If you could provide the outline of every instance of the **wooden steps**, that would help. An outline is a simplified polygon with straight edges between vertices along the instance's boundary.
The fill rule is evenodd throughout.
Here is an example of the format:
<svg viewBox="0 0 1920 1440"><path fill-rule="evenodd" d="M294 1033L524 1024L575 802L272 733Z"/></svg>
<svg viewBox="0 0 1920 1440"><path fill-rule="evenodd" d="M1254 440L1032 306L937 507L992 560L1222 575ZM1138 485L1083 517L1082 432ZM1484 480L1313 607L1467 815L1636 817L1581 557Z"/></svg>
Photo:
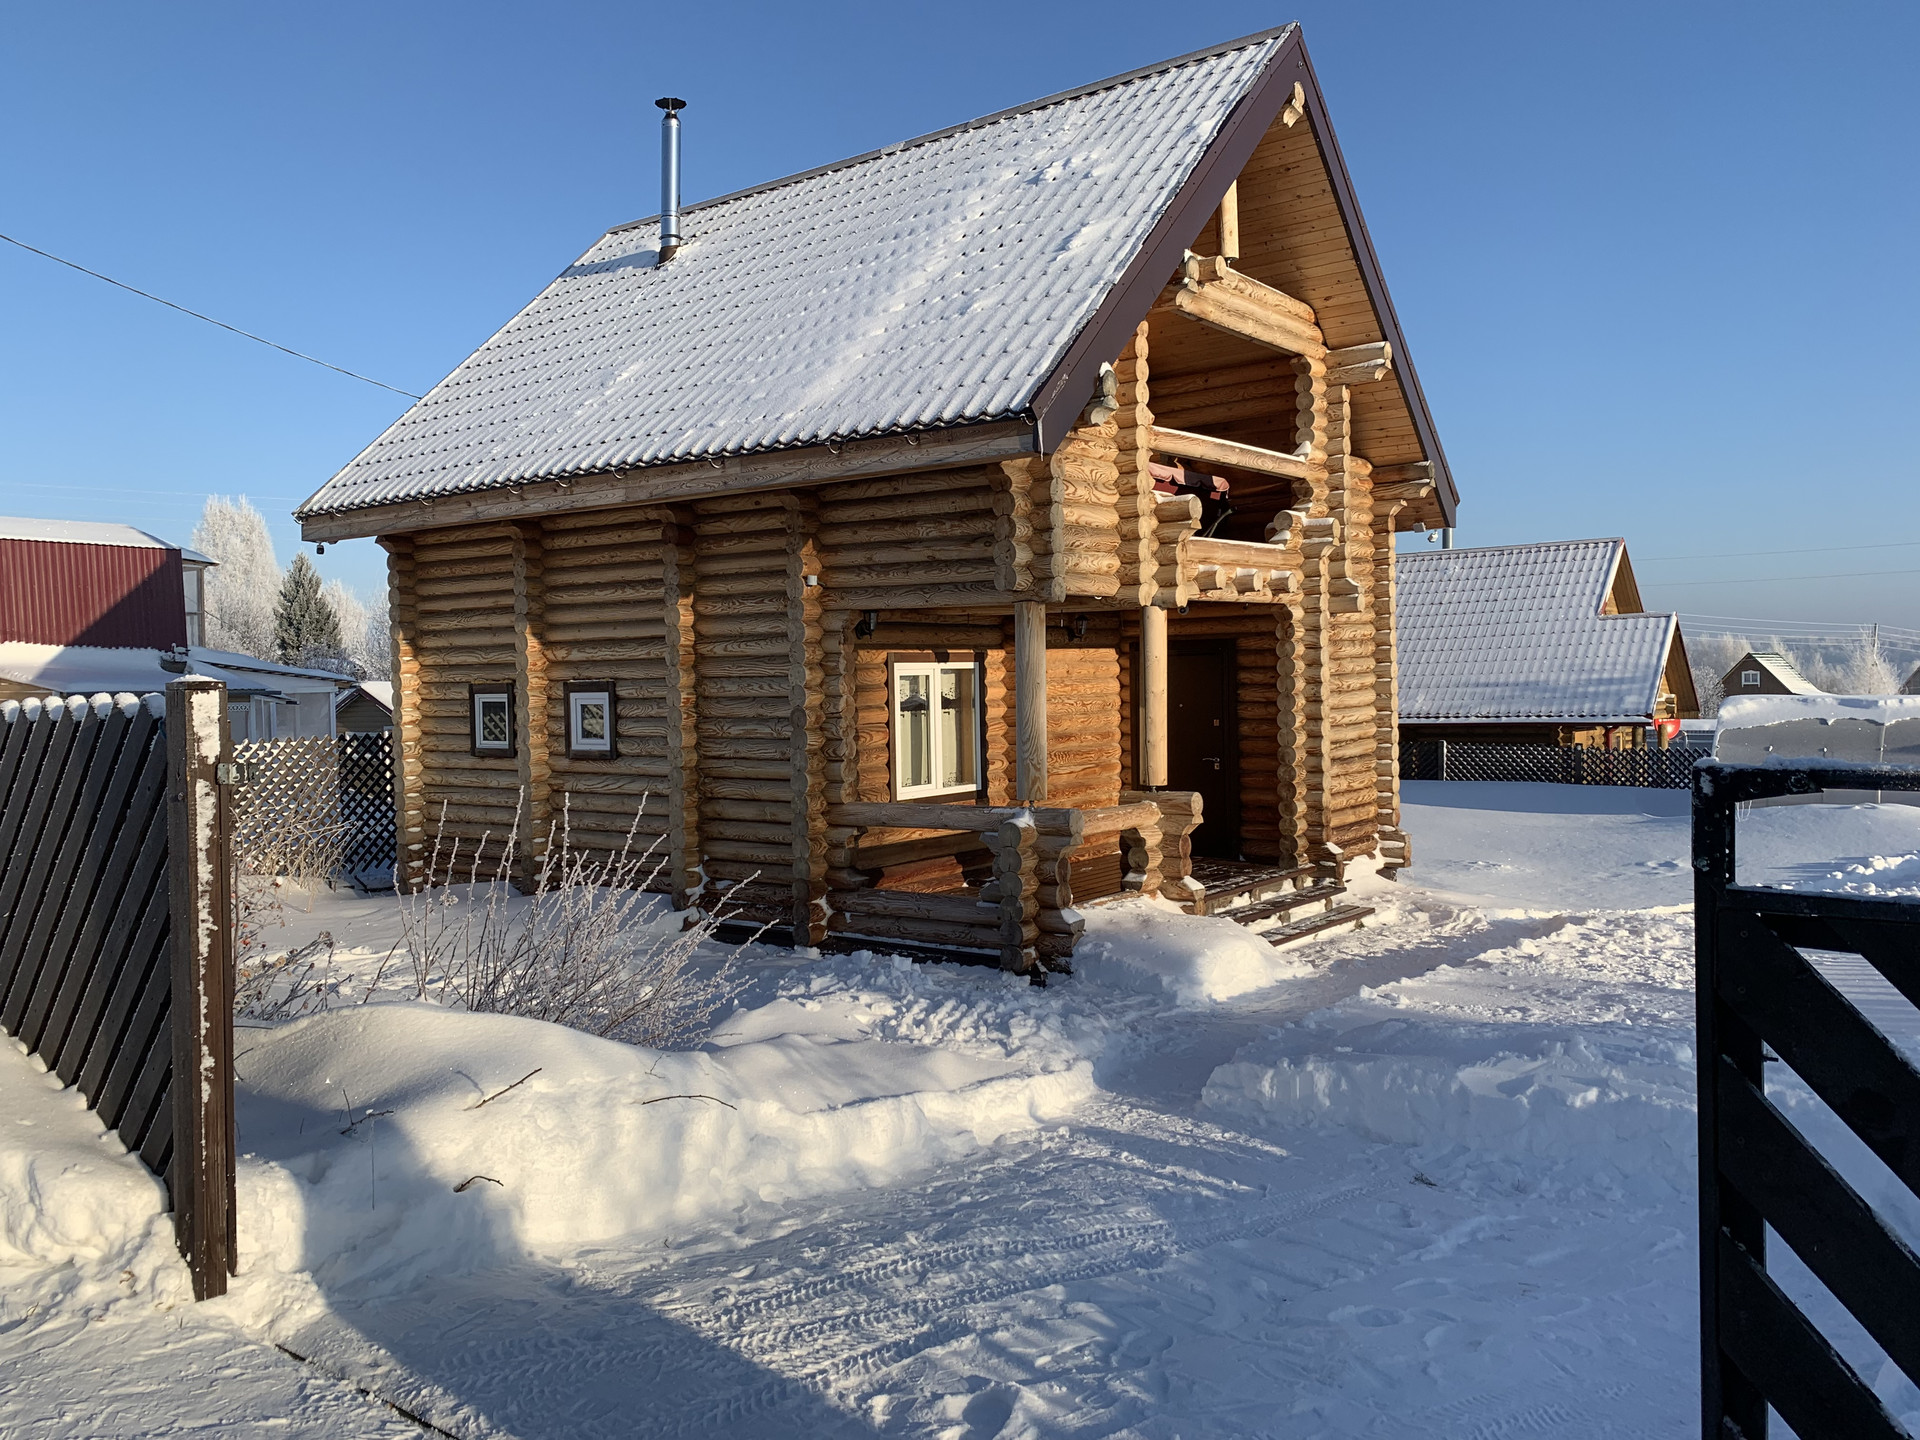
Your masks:
<svg viewBox="0 0 1920 1440"><path fill-rule="evenodd" d="M1346 892L1344 884L1312 866L1290 867L1266 866L1219 860L1195 860L1192 873L1207 889L1194 912L1234 920L1277 948L1323 932L1362 921L1373 913L1372 907L1339 903Z"/></svg>
<svg viewBox="0 0 1920 1440"><path fill-rule="evenodd" d="M1371 906L1344 905L1257 933L1261 939L1276 947L1282 946L1348 924L1357 924L1374 913Z"/></svg>

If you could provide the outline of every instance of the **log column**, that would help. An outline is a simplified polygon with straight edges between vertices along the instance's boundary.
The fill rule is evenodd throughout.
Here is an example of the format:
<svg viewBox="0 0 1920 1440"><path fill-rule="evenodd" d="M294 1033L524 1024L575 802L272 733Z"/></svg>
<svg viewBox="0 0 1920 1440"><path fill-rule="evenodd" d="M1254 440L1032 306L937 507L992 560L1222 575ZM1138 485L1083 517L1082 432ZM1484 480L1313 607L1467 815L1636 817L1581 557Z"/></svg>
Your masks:
<svg viewBox="0 0 1920 1440"><path fill-rule="evenodd" d="M1166 610L1156 605L1148 605L1140 611L1141 743L1140 783L1145 789L1156 790L1168 785L1168 619Z"/></svg>
<svg viewBox="0 0 1920 1440"><path fill-rule="evenodd" d="M1014 605L1016 769L1016 803L1023 805L1043 805L1048 797L1047 665L1046 604L1023 601Z"/></svg>
<svg viewBox="0 0 1920 1440"><path fill-rule="evenodd" d="M676 909L693 908L700 903L707 883L701 860L700 831L698 709L696 700L694 531L689 517L672 511L662 526L664 638L666 681L666 740L668 772L667 833L670 872L668 881Z"/></svg>
<svg viewBox="0 0 1920 1440"><path fill-rule="evenodd" d="M513 608L517 676L516 695L518 742L516 753L523 832L514 876L516 887L529 893L537 884L546 859L553 824L550 721L551 715L548 654L545 639L545 582L542 531L538 521L528 521L512 526Z"/></svg>
<svg viewBox="0 0 1920 1440"><path fill-rule="evenodd" d="M826 904L827 832L825 821L825 766L822 573L817 536L817 514L811 495L796 495L789 518L785 581L787 617L792 823L792 927L795 946L817 945L825 939L828 908Z"/></svg>
<svg viewBox="0 0 1920 1440"><path fill-rule="evenodd" d="M415 548L412 536L381 536L378 542L388 553L390 631L394 690L392 757L396 828L395 884L409 894L424 884L427 855L423 793L423 759L421 729L421 667L417 651L418 601Z"/></svg>

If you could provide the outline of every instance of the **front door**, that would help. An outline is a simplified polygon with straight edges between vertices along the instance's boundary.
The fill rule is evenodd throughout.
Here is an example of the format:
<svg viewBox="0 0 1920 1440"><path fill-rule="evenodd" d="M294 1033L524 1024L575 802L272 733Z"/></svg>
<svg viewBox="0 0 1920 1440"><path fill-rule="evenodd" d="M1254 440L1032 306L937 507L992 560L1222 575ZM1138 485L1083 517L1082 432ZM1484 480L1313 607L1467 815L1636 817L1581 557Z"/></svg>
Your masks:
<svg viewBox="0 0 1920 1440"><path fill-rule="evenodd" d="M1203 822L1191 835L1194 855L1237 860L1240 854L1240 817L1237 725L1237 666L1233 641L1173 641L1168 648L1168 776L1170 789L1198 791L1203 798Z"/></svg>

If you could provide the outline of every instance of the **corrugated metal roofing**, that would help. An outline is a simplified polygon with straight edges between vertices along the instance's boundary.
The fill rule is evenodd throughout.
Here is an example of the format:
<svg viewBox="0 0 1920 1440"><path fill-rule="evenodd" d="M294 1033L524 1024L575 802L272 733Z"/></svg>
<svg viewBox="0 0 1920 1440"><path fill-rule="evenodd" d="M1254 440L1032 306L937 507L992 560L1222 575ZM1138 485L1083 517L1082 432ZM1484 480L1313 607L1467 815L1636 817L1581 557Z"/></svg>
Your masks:
<svg viewBox="0 0 1920 1440"><path fill-rule="evenodd" d="M684 210L685 243L670 265L656 268L657 227L650 221L612 231L301 507L301 517L549 478L1007 418L1023 413L1286 36L1283 29Z"/></svg>
<svg viewBox="0 0 1920 1440"><path fill-rule="evenodd" d="M1618 538L1410 554L1396 556L1396 613L1401 722L1467 721L1629 723L1650 718L1656 706L1677 617L1661 614L1607 616L1600 613L1625 548Z"/></svg>

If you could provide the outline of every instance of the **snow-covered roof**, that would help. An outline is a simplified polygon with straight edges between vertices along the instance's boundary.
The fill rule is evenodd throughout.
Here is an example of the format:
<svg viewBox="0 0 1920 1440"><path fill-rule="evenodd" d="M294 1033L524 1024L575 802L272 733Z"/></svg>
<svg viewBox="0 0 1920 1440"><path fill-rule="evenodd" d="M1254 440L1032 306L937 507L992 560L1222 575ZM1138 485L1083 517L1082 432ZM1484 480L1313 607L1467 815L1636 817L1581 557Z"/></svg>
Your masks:
<svg viewBox="0 0 1920 1440"><path fill-rule="evenodd" d="M0 517L0 540L38 541L176 550L187 560L210 565L216 563L208 557L127 525L115 523L12 517Z"/></svg>
<svg viewBox="0 0 1920 1440"><path fill-rule="evenodd" d="M167 653L155 649L124 647L61 646L29 642L0 642L0 678L60 695L80 695L158 692L176 678L219 679L233 694L266 695L282 694L282 687L263 682L261 678L207 663L202 652L191 654L184 670L168 670L161 664Z"/></svg>
<svg viewBox="0 0 1920 1440"><path fill-rule="evenodd" d="M278 684L276 688L284 690L308 690L318 688L349 687L354 683L351 676L319 668L291 666L269 661L242 652L227 652L190 645L188 655L193 664L217 666L223 669L273 677L277 681L325 681L326 686Z"/></svg>
<svg viewBox="0 0 1920 1440"><path fill-rule="evenodd" d="M1786 687L1790 694L1805 696L1826 694L1805 677L1791 658L1783 653L1772 651L1754 651L1749 653L1729 671L1729 675L1756 663L1772 673L1775 680Z"/></svg>
<svg viewBox="0 0 1920 1440"><path fill-rule="evenodd" d="M1475 722L1635 723L1648 721L1657 705L1677 618L1669 614L1604 615L1602 611L1626 549L1618 538L1410 553L1396 556L1396 620L1402 722Z"/></svg>
<svg viewBox="0 0 1920 1440"><path fill-rule="evenodd" d="M351 687L340 690L333 699L336 712L354 701L357 694L363 694L391 713L393 709L393 685L390 681L362 680Z"/></svg>
<svg viewBox="0 0 1920 1440"><path fill-rule="evenodd" d="M614 229L298 509L301 517L538 480L1024 417L1211 145L1295 28L1288 26L683 210L684 246L660 267L652 219Z"/></svg>

